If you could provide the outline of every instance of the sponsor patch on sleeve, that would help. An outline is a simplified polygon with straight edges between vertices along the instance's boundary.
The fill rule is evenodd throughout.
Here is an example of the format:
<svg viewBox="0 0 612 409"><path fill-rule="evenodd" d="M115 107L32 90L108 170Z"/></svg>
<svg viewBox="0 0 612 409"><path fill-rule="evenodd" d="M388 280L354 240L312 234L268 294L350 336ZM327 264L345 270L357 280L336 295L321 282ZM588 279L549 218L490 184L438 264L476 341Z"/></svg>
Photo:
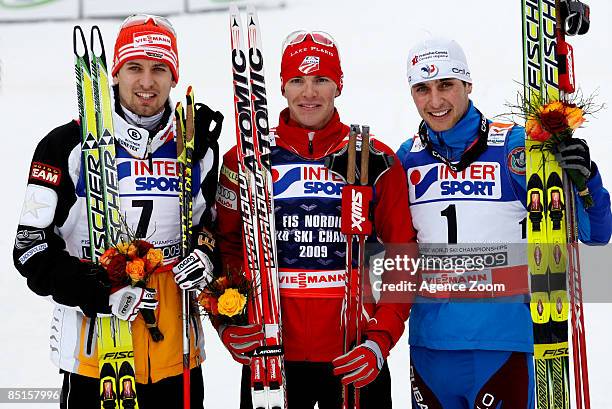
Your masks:
<svg viewBox="0 0 612 409"><path fill-rule="evenodd" d="M422 142L422 141L418 135L417 135L413 137L413 142L411 147L410 152L419 152L424 150L425 149L425 145Z"/></svg>
<svg viewBox="0 0 612 409"><path fill-rule="evenodd" d="M238 173L233 171L230 169L225 165L223 165L221 169L221 175L223 175L231 182L236 185L239 185L239 182Z"/></svg>
<svg viewBox="0 0 612 409"><path fill-rule="evenodd" d="M58 168L39 162L33 162L31 168L30 175L30 179L47 184L54 186L59 186L61 179L61 170Z"/></svg>
<svg viewBox="0 0 612 409"><path fill-rule="evenodd" d="M509 154L507 158L508 162L508 166L511 172L518 175L526 175L526 163L525 148L522 146L514 148Z"/></svg>
<svg viewBox="0 0 612 409"><path fill-rule="evenodd" d="M511 124L492 123L490 126L488 138L487 143L488 146L504 146L505 142L508 132L511 130L512 126Z"/></svg>
<svg viewBox="0 0 612 409"><path fill-rule="evenodd" d="M41 242L45 240L45 235L44 231L39 229L31 230L24 230L26 229L18 231L16 238L15 245L15 249L22 250L26 248L31 247L38 242Z"/></svg>
<svg viewBox="0 0 612 409"><path fill-rule="evenodd" d="M219 185L217 189L216 198L216 202L221 205L229 209L233 210L237 210L237 196L235 192L221 185Z"/></svg>
<svg viewBox="0 0 612 409"><path fill-rule="evenodd" d="M23 265L32 257L36 254L41 252L47 249L48 248L48 244L46 243L42 243L30 249L19 258L19 262Z"/></svg>

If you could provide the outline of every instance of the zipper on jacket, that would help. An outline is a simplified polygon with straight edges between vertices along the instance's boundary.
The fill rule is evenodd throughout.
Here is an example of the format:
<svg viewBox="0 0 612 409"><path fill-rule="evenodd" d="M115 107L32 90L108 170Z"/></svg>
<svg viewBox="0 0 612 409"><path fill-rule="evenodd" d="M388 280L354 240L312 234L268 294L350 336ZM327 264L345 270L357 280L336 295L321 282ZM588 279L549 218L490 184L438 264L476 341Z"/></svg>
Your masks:
<svg viewBox="0 0 612 409"><path fill-rule="evenodd" d="M86 344L86 355L91 357L92 353L92 346L93 342L95 325L95 321L91 318L87 317L88 327L88 332Z"/></svg>
<svg viewBox="0 0 612 409"><path fill-rule="evenodd" d="M313 141L315 134L315 132L310 132L308 133L309 143L309 154L312 155L313 155Z"/></svg>
<svg viewBox="0 0 612 409"><path fill-rule="evenodd" d="M146 156L148 160L149 169L153 169L152 156L152 147L151 149L152 138L153 138L150 133L149 136L147 143L146 150Z"/></svg>

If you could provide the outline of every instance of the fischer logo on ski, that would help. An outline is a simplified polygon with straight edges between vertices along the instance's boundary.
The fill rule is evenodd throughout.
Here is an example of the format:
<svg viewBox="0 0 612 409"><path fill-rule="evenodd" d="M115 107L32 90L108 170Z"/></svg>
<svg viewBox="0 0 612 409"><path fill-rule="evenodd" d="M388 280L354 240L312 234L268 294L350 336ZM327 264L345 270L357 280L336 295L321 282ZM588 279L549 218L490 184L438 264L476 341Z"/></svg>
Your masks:
<svg viewBox="0 0 612 409"><path fill-rule="evenodd" d="M582 311L581 289L574 200L572 187L547 145L527 138L525 142L526 150L528 263L531 282L531 315L533 320L536 397L538 409L568 409L570 405L568 323L571 298L572 322L572 334L575 392L577 408L590 408L590 403ZM523 62L524 94L526 102L539 106L551 101L564 100L566 93L571 93L575 90L573 49L565 40L565 34L585 34L589 26L589 7L578 0L522 0L523 36Z"/></svg>
<svg viewBox="0 0 612 409"><path fill-rule="evenodd" d="M73 47L75 58L75 69L82 144L82 157L84 168L90 246L84 246L86 256L93 262L97 262L105 249L118 243L120 235L120 223L119 198L112 119L112 107L104 47L100 30L96 25L91 30L91 40L88 46L81 26L75 26L73 33ZM137 397L136 399L133 351L130 327L128 322L111 316L96 318L99 371L99 396L101 409L112 407L138 409ZM127 312L127 307L136 300L131 300L122 308ZM129 393L124 393L129 382ZM122 387L122 392L118 393L118 387ZM94 49L100 50L97 54Z"/></svg>

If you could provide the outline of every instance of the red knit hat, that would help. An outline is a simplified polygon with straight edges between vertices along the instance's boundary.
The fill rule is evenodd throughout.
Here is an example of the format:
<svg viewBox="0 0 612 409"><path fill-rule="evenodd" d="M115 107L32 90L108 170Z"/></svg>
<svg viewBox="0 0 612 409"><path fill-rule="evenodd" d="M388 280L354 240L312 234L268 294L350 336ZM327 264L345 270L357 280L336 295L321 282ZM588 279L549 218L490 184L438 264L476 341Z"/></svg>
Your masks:
<svg viewBox="0 0 612 409"><path fill-rule="evenodd" d="M339 53L334 40L329 34L318 31L313 32L299 31L290 34L285 41L281 64L281 89L283 92L286 82L292 78L300 76L322 76L330 78L337 86L339 94L343 86L343 74L340 61Z"/></svg>
<svg viewBox="0 0 612 409"><path fill-rule="evenodd" d="M136 15L128 17L123 23L116 40L114 51L114 64L111 76L115 76L125 62L137 59L144 59L163 62L168 65L171 71L175 82L178 82L179 77L178 72L179 65L176 34L170 23L166 18L152 15Z"/></svg>

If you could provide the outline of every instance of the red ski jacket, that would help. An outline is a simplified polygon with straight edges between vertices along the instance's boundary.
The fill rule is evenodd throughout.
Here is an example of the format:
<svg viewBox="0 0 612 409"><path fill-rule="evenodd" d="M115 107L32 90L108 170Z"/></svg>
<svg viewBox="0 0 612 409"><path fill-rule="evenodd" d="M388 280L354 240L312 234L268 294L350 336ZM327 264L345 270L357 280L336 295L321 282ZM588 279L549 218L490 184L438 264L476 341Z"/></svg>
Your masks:
<svg viewBox="0 0 612 409"><path fill-rule="evenodd" d="M328 170L323 165L324 157L340 150L348 141L349 127L341 123L337 111L325 128L315 131L302 128L289 118L289 112L286 108L280 115L280 124L271 132L272 148L271 160L274 185L274 199L281 305L283 343L286 361L303 361L329 362L343 353L343 331L341 320L344 289L346 238L340 232L340 189L346 183L344 177ZM400 163L391 149L379 141L372 139L373 147L394 157L394 164L376 180L373 216L376 236L369 238L376 242L400 244L414 243L416 234L412 226L409 208L406 177ZM235 145L224 156L216 202L218 243L224 267L241 268L244 261L239 196L237 152ZM404 323L409 316L410 302L409 294L403 294L400 300L396 294L383 294L377 304L370 295L365 306L365 336L378 343L385 357L404 331ZM382 275L382 282L395 282L400 279L390 271ZM365 294L370 286L367 280Z"/></svg>

